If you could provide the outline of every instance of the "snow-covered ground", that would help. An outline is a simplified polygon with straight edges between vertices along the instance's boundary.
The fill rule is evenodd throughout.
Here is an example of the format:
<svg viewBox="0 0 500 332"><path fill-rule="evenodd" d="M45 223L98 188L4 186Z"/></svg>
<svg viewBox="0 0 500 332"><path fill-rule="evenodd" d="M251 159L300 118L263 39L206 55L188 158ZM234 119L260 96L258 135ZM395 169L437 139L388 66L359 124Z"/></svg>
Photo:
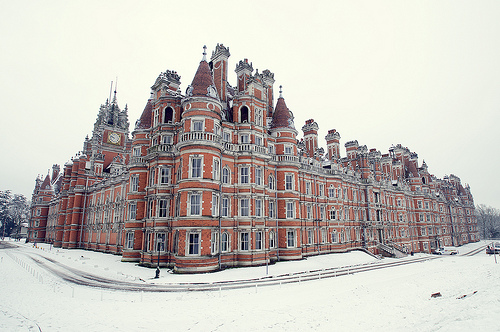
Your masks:
<svg viewBox="0 0 500 332"><path fill-rule="evenodd" d="M19 247L14 249L0 249L0 331L140 331L144 330L211 331L259 331L263 330L294 331L314 330L327 331L500 331L500 261L496 264L493 256L486 255L484 250L473 256L445 256L423 262L333 278L276 286L204 292L178 292L172 293L115 291L70 284L37 265L30 257L38 254L84 272L112 279L141 283L160 283L203 282L257 278L266 276L266 267L240 268L202 275L174 275L162 269L160 279L153 279L155 270L120 262L121 257L89 251L55 249L41 243L36 249L31 244L9 241ZM374 262L374 258L361 252L315 256L298 262L281 262L268 267L268 275L274 275L339 266L353 265ZM477 243L458 248L461 254L485 243ZM441 292L441 297L431 298L431 294Z"/></svg>

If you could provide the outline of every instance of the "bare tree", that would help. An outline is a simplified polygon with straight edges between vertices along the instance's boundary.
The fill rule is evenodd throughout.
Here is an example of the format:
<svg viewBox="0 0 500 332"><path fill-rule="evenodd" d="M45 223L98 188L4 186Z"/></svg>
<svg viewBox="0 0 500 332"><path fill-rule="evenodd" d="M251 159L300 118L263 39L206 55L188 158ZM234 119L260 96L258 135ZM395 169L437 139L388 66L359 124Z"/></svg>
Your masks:
<svg viewBox="0 0 500 332"><path fill-rule="evenodd" d="M8 190L6 191L0 191L0 236L10 236L11 233L19 224L27 219L29 215L29 203L24 195L13 194Z"/></svg>
<svg viewBox="0 0 500 332"><path fill-rule="evenodd" d="M476 208L477 224L480 230L480 233L483 239L493 239L500 238L500 210L483 204L479 204Z"/></svg>

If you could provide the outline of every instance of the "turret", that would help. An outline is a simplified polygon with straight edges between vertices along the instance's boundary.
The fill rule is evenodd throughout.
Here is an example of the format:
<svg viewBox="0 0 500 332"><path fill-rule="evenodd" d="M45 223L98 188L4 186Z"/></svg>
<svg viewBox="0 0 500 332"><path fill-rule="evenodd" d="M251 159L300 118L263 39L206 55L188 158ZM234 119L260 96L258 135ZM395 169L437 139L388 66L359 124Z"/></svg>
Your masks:
<svg viewBox="0 0 500 332"><path fill-rule="evenodd" d="M359 144L357 140L353 140L346 143L345 144L346 151L347 157L350 160L356 159L357 155L357 151L359 146Z"/></svg>
<svg viewBox="0 0 500 332"><path fill-rule="evenodd" d="M316 157L315 154L318 147L318 131L319 127L317 123L312 119L308 119L302 129L302 130L304 134L304 140L306 150L309 157Z"/></svg>
<svg viewBox="0 0 500 332"><path fill-rule="evenodd" d="M274 103L274 97L273 86L275 81L274 78L274 74L270 71L268 69L264 70L262 74L264 83L265 83L266 92L267 100L267 112L266 116L270 119L268 122L268 126L269 125L274 111L273 107Z"/></svg>
<svg viewBox="0 0 500 332"><path fill-rule="evenodd" d="M228 59L230 55L229 48L222 45L224 44L217 44L216 49L212 53L210 64L213 72L213 77L214 83L218 93L220 99L223 103L227 103L227 89L228 63Z"/></svg>
<svg viewBox="0 0 500 332"><path fill-rule="evenodd" d="M327 146L328 156L330 160L336 160L340 158L340 136L339 132L336 131L336 129L332 129L328 131L328 135L324 136L327 143Z"/></svg>
<svg viewBox="0 0 500 332"><path fill-rule="evenodd" d="M235 72L236 72L238 81L237 82L237 89L239 92L247 90L246 89L247 85L249 78L250 78L253 71L252 63L248 63L248 59L245 58L244 60L240 60L236 67Z"/></svg>

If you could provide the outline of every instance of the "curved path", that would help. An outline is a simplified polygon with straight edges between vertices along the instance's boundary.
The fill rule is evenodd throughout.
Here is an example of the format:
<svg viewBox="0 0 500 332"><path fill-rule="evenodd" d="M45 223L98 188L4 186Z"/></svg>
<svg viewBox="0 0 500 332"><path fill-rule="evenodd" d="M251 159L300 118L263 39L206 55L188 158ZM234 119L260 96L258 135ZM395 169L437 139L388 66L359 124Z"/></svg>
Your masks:
<svg viewBox="0 0 500 332"><path fill-rule="evenodd" d="M279 285L291 283L298 283L306 281L337 277L356 273L372 271L387 268L394 267L442 258L441 256L409 257L388 261L379 261L356 265L322 269L249 279L245 279L226 281L173 283L159 284L140 282L135 282L110 279L85 272L65 265L57 261L37 253L23 252L22 254L31 259L40 267L70 283L92 287L126 291L171 292L202 291L211 291ZM471 256L477 254L486 247L486 245L470 251L459 256Z"/></svg>

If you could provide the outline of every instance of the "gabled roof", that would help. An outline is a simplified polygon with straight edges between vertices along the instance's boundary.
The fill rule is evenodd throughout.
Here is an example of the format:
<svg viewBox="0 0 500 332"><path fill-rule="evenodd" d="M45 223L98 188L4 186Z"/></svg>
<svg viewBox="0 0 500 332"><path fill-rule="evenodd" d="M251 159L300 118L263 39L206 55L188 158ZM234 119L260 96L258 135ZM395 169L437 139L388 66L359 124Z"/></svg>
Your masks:
<svg viewBox="0 0 500 332"><path fill-rule="evenodd" d="M50 177L47 173L47 175L44 180L41 186L41 190L48 190L52 189L50 181Z"/></svg>

